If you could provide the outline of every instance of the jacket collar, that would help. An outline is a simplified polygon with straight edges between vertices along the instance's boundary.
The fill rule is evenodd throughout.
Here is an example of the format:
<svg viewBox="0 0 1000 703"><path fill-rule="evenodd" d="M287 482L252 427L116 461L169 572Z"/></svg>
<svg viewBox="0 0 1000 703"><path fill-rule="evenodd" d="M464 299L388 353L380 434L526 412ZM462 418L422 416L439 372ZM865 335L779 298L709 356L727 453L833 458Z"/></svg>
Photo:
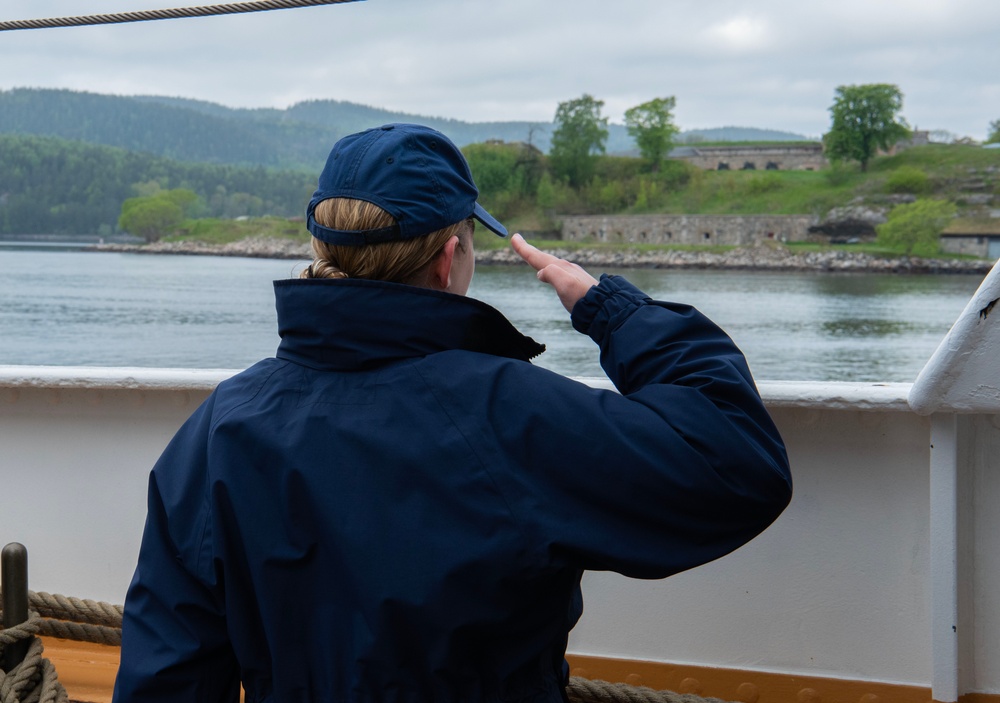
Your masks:
<svg viewBox="0 0 1000 703"><path fill-rule="evenodd" d="M421 357L440 351L460 349L527 361L544 351L545 347L519 332L499 311L476 299L407 285L357 279L288 279L274 282L280 341L276 357L324 370L365 370L398 360Z"/></svg>

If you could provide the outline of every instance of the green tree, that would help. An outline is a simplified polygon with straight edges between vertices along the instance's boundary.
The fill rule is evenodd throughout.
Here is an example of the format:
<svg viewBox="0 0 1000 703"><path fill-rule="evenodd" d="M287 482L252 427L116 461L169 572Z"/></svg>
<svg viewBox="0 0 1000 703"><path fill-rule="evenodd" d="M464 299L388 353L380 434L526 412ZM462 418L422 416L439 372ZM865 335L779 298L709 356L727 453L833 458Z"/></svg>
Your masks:
<svg viewBox="0 0 1000 703"><path fill-rule="evenodd" d="M551 140L550 162L555 175L565 179L574 187L579 187L587 183L593 174L597 154L605 153L605 142L608 136L607 118L601 116L601 110L605 102L594 98L587 93L579 98L560 103L557 108L555 119L556 127Z"/></svg>
<svg viewBox="0 0 1000 703"><path fill-rule="evenodd" d="M887 222L876 227L878 244L894 248L902 248L906 255L931 256L938 254L940 247L940 232L955 215L957 207L951 202L939 200L921 199L913 203L896 206L889 214Z"/></svg>
<svg viewBox="0 0 1000 703"><path fill-rule="evenodd" d="M897 116L902 106L903 96L897 86L888 84L868 84L855 86L841 86L836 89L836 98L830 109L832 120L831 130L824 137L826 151L833 161L846 160L859 161L862 171L866 171L869 161L881 150L886 151L909 134L909 129L904 120Z"/></svg>
<svg viewBox="0 0 1000 703"><path fill-rule="evenodd" d="M1000 119L990 122L989 133L985 143L1000 143Z"/></svg>
<svg viewBox="0 0 1000 703"><path fill-rule="evenodd" d="M120 229L150 241L155 241L178 227L184 219L192 216L201 204L201 200L196 193L188 189L159 190L134 183L133 188L145 190L151 194L127 199L122 205L118 223Z"/></svg>
<svg viewBox="0 0 1000 703"><path fill-rule="evenodd" d="M658 172L663 160L670 151L679 129L672 121L674 109L677 103L674 96L663 98L657 98L628 109L625 113L625 122L629 135L633 137L643 157L649 163L652 172Z"/></svg>
<svg viewBox="0 0 1000 703"><path fill-rule="evenodd" d="M119 219L119 227L126 232L143 238L148 242L156 241L179 226L184 219L183 212L179 206L167 199L153 197L129 199L123 206L122 213Z"/></svg>

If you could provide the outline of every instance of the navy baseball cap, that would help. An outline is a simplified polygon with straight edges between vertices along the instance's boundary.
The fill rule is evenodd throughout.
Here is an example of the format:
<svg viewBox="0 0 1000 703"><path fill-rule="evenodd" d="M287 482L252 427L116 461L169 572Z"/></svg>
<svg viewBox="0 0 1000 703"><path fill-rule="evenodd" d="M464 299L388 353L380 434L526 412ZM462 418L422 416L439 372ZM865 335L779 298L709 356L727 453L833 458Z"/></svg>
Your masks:
<svg viewBox="0 0 1000 703"><path fill-rule="evenodd" d="M389 124L344 137L332 149L306 212L308 229L318 240L337 245L367 245L424 236L473 216L500 237L507 237L507 230L477 202L478 193L466 160L457 147L443 134L425 126L409 124ZM318 203L329 198L349 198L367 201L385 210L396 220L397 225L373 230L337 230L325 227L315 221L314 212Z"/></svg>

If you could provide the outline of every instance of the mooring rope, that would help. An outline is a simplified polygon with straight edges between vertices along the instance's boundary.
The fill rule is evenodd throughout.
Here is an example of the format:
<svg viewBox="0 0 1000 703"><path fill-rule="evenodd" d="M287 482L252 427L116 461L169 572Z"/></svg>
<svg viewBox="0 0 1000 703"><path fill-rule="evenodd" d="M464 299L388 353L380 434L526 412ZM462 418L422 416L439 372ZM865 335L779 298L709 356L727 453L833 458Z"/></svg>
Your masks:
<svg viewBox="0 0 1000 703"><path fill-rule="evenodd" d="M42 619L42 628L40 634L61 638L120 646L123 606L90 600L74 598L42 592L29 592L29 608L39 613Z"/></svg>
<svg viewBox="0 0 1000 703"><path fill-rule="evenodd" d="M81 16L27 20L0 21L0 31L50 28L123 23L255 12L354 2L359 0L256 0L251 1L192 7Z"/></svg>
<svg viewBox="0 0 1000 703"><path fill-rule="evenodd" d="M29 643L27 652L21 662L9 671L0 670L0 703L68 703L69 698L65 689L59 681L54 667L50 661L42 656L43 650L42 642L36 635L41 633L42 618L38 614L33 612L27 621L11 628L0 629L0 653L13 644L27 640Z"/></svg>
<svg viewBox="0 0 1000 703"><path fill-rule="evenodd" d="M78 641L115 646L121 646L122 606L46 593L28 591L29 610L38 617L33 621L34 634ZM14 627L7 630L0 630L0 635L14 631Z"/></svg>
<svg viewBox="0 0 1000 703"><path fill-rule="evenodd" d="M121 645L122 606L46 593L28 591L29 619L16 626L0 630L0 654L16 643L29 641L27 653L19 664L8 671L0 670L0 703L67 703L69 699L66 690L59 681L54 667L50 661L43 657L43 645L38 636L44 636L116 646Z"/></svg>
<svg viewBox="0 0 1000 703"><path fill-rule="evenodd" d="M42 645L38 635L115 646L121 646L122 606L46 593L28 591L30 616L28 621L12 628L0 629L0 654L9 645L25 640L31 641L27 655L22 663L9 672L0 671L0 703L66 703L68 698L51 663L42 657ZM571 703L726 703L720 699L605 681L571 677L566 693Z"/></svg>
<svg viewBox="0 0 1000 703"><path fill-rule="evenodd" d="M575 677L571 677L566 689L567 697L571 703L728 703L722 699L701 697L695 694L684 694L666 690L658 690L641 686Z"/></svg>

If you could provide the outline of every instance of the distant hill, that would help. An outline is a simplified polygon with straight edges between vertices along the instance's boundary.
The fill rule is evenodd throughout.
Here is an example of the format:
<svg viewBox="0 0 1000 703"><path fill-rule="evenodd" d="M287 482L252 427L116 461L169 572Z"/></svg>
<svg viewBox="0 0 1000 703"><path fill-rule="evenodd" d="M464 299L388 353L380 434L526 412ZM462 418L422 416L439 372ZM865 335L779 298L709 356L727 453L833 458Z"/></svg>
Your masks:
<svg viewBox="0 0 1000 703"><path fill-rule="evenodd" d="M713 142L770 142L793 141L808 141L807 137L797 134L784 131L753 128L749 127L725 126L726 127L692 130L684 132L679 136L679 141L691 144L695 144L700 141Z"/></svg>
<svg viewBox="0 0 1000 703"><path fill-rule="evenodd" d="M508 142L529 142L547 152L554 127L551 122L508 121L472 123L446 118L400 113L344 101L315 100L298 103L286 109L260 108L232 108L205 101L163 96L117 96L61 90L20 88L0 92L0 133L54 137L121 148L179 161L315 171L321 168L330 147L341 136L386 122L418 122L432 126L449 135L460 146L497 139ZM801 135L751 128L725 127L683 133L681 137L695 136L707 141L803 140ZM636 149L624 126L611 124L606 148L609 154L631 154Z"/></svg>

